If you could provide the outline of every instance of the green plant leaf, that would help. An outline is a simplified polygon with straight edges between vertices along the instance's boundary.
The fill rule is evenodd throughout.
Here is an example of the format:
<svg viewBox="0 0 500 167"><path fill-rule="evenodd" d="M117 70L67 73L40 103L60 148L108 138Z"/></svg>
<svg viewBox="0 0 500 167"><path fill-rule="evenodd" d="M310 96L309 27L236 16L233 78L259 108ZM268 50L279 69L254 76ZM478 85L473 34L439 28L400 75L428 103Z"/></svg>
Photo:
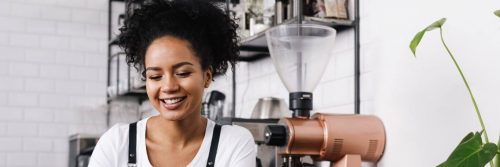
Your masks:
<svg viewBox="0 0 500 167"><path fill-rule="evenodd" d="M433 30L437 28L441 28L444 23L446 22L446 18L442 18L438 20L433 23L427 27L426 28L426 29L424 30L429 31Z"/></svg>
<svg viewBox="0 0 500 167"><path fill-rule="evenodd" d="M496 160L496 164L495 162L496 166L496 167L500 167L500 136L499 134L499 139L497 143L498 148L499 147L497 151Z"/></svg>
<svg viewBox="0 0 500 167"><path fill-rule="evenodd" d="M496 16L500 17L500 10L496 10L494 13Z"/></svg>
<svg viewBox="0 0 500 167"><path fill-rule="evenodd" d="M447 18L443 18L439 20L426 27L425 29L417 33L414 37L410 43L410 46L409 46L414 56L416 57L416 49L418 46L426 31L430 31L437 28L441 28L441 26L445 23L446 19Z"/></svg>
<svg viewBox="0 0 500 167"><path fill-rule="evenodd" d="M480 167L485 166L488 162L492 160L496 154L498 149L497 145L493 143L489 143L483 144L481 136L482 132L478 132L474 133L471 132L463 138L459 145L458 145L445 162L441 163L438 167L466 167L475 166Z"/></svg>
<svg viewBox="0 0 500 167"><path fill-rule="evenodd" d="M425 33L425 30L418 32L412 40L410 44L410 48L414 56L416 57L416 49Z"/></svg>

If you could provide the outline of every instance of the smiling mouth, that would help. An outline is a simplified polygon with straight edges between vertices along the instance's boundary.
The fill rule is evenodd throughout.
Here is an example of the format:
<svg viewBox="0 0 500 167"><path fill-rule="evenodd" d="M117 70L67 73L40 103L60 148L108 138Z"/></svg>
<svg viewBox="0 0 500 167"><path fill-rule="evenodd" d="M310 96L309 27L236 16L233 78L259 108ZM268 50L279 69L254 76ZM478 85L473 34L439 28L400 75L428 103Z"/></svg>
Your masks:
<svg viewBox="0 0 500 167"><path fill-rule="evenodd" d="M186 96L182 97L180 97L170 98L160 99L160 101L167 105L173 105L181 102L186 99Z"/></svg>

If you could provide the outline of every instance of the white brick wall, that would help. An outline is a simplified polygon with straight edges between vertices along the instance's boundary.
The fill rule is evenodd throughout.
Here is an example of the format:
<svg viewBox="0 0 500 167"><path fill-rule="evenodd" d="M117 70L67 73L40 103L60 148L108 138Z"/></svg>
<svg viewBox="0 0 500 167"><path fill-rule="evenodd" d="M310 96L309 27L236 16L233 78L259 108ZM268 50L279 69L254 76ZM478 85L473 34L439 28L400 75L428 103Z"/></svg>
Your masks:
<svg viewBox="0 0 500 167"><path fill-rule="evenodd" d="M75 22L84 23L99 24L99 16L100 13L95 10L83 9L74 9L76 10L72 10L72 15L71 13L72 19L72 21Z"/></svg>
<svg viewBox="0 0 500 167"><path fill-rule="evenodd" d="M57 33L58 35L73 36L85 36L85 29L84 24L69 22L71 23L65 22L61 22L63 23L57 23Z"/></svg>
<svg viewBox="0 0 500 167"><path fill-rule="evenodd" d="M1 137L0 140L0 151L4 152L11 151L21 151L22 149L22 139L19 137L13 138L15 137Z"/></svg>
<svg viewBox="0 0 500 167"><path fill-rule="evenodd" d="M56 25L54 22L45 20L30 20L25 24L30 25L25 28L27 28L27 32L31 33L44 34L52 34L56 32Z"/></svg>
<svg viewBox="0 0 500 167"><path fill-rule="evenodd" d="M8 43L9 38L7 37L9 37L7 33L2 33L4 32L0 33L0 44L3 45L7 45Z"/></svg>
<svg viewBox="0 0 500 167"><path fill-rule="evenodd" d="M13 167L63 167L68 165L68 136L75 133L88 133L97 135L105 131L105 113L102 109L106 98L105 90L106 84L106 75L107 13L107 1L99 0L23 0L15 1L0 1L0 167L6 166Z"/></svg>
<svg viewBox="0 0 500 167"><path fill-rule="evenodd" d="M21 93L17 92L15 93L9 93L9 98L8 103L10 106L29 107L37 106L38 104L38 95L35 93Z"/></svg>
<svg viewBox="0 0 500 167"><path fill-rule="evenodd" d="M61 166L66 166L68 165L67 160L69 156L67 154L63 153L40 153L42 154L38 154L38 166L42 167Z"/></svg>
<svg viewBox="0 0 500 167"><path fill-rule="evenodd" d="M56 92L61 94L68 95L81 95L85 93L85 85L83 82L79 81L58 81L56 84Z"/></svg>
<svg viewBox="0 0 500 167"><path fill-rule="evenodd" d="M26 151L31 151L44 152L48 152L52 151L53 146L52 145L52 139L44 138L26 138L22 140L23 144L23 150Z"/></svg>
<svg viewBox="0 0 500 167"><path fill-rule="evenodd" d="M32 152L25 152L21 153L11 153L7 155L7 166L11 167L18 166L36 166L37 164L37 154Z"/></svg>
<svg viewBox="0 0 500 167"><path fill-rule="evenodd" d="M11 18L7 15L8 16L1 16L0 19L0 31L20 32L24 31L26 29L25 26L25 20L21 20L13 18Z"/></svg>
<svg viewBox="0 0 500 167"><path fill-rule="evenodd" d="M35 77L39 75L39 65L34 63L19 63L13 62L9 64L9 74L12 76L33 77Z"/></svg>
<svg viewBox="0 0 500 167"><path fill-rule="evenodd" d="M39 37L40 36L31 34L23 33L17 33L15 34L11 34L10 38L10 45L13 46L23 47L30 48L38 47L39 43ZM28 25L26 26L32 26L30 25L26 24Z"/></svg>
<svg viewBox="0 0 500 167"><path fill-rule="evenodd" d="M34 19L39 18L41 10L41 6L35 4L23 3L11 3L11 6L10 6L12 10L10 10L11 16L18 17L22 17Z"/></svg>
<svg viewBox="0 0 500 167"><path fill-rule="evenodd" d="M6 166L6 154L4 153L0 153L0 166Z"/></svg>
<svg viewBox="0 0 500 167"><path fill-rule="evenodd" d="M0 136L5 136L7 133L7 123L0 123Z"/></svg>
<svg viewBox="0 0 500 167"><path fill-rule="evenodd" d="M55 113L53 109L47 109L41 108L43 109L37 108L26 108L24 111L24 120L28 121L37 122L50 122L54 121L54 113Z"/></svg>
<svg viewBox="0 0 500 167"><path fill-rule="evenodd" d="M38 125L38 131L40 136L47 137L67 137L71 134L68 134L68 127L66 124L60 123L44 123Z"/></svg>
<svg viewBox="0 0 500 167"><path fill-rule="evenodd" d="M7 129L7 135L12 136L32 137L34 137L38 135L37 126L37 124L26 121L21 123L16 122L16 123L13 122L8 124Z"/></svg>
<svg viewBox="0 0 500 167"><path fill-rule="evenodd" d="M4 1L0 2L0 14L3 15L9 15L10 11L10 3L6 2L2 2Z"/></svg>
<svg viewBox="0 0 500 167"><path fill-rule="evenodd" d="M40 100L39 105L40 107L55 108L67 108L69 105L69 99L67 95L49 94L40 94Z"/></svg>
<svg viewBox="0 0 500 167"><path fill-rule="evenodd" d="M26 79L25 82L25 90L31 92L54 92L55 88L55 84L54 80L48 79Z"/></svg>
<svg viewBox="0 0 500 167"><path fill-rule="evenodd" d="M12 91L19 91L23 90L23 87L24 83L23 79L19 78L12 77L8 76L10 77L4 77L0 78L0 83L1 81L2 85L0 88L0 90L5 91L9 90ZM4 73L5 76L8 73ZM9 63L4 63L7 64ZM7 69L6 67L5 69Z"/></svg>
<svg viewBox="0 0 500 167"><path fill-rule="evenodd" d="M23 118L23 112L22 108L6 107L0 107L0 114L2 114L2 117L0 117L0 121L4 122L8 122L21 121Z"/></svg>
<svg viewBox="0 0 500 167"><path fill-rule="evenodd" d="M26 50L25 51L25 58L27 62L40 63L53 63L55 58L55 51L47 49L28 49Z"/></svg>
<svg viewBox="0 0 500 167"><path fill-rule="evenodd" d="M71 9L69 8L64 7L60 6L47 6L41 9L42 11L41 18L49 20L60 21L70 21L71 19Z"/></svg>
<svg viewBox="0 0 500 167"><path fill-rule="evenodd" d="M62 49L69 48L69 37L58 36L48 35L41 35L41 37L40 41L41 45L40 47L44 48L53 49Z"/></svg>

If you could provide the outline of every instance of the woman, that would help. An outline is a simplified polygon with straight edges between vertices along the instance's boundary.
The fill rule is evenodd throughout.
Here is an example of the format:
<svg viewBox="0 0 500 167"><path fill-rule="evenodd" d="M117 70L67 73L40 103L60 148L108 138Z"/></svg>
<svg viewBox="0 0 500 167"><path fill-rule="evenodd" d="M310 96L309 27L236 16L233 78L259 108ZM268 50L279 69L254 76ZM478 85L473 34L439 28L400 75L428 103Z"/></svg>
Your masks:
<svg viewBox="0 0 500 167"><path fill-rule="evenodd" d="M205 1L181 1L169 2L165 0L154 0L138 9L134 10L132 15L121 29L119 44L125 51L127 55L127 62L141 71L146 83L147 94L151 104L158 111L159 115L144 119L134 124L127 124L115 125L101 137L92 155L89 166L96 167L151 166L159 167L172 166L225 166L236 167L255 166L256 156L256 147L249 131L241 127L227 125L218 130L217 125L212 121L202 117L200 112L203 92L209 86L215 74L225 74L229 64L234 65L238 54L236 30L237 26L233 20L217 7Z"/></svg>

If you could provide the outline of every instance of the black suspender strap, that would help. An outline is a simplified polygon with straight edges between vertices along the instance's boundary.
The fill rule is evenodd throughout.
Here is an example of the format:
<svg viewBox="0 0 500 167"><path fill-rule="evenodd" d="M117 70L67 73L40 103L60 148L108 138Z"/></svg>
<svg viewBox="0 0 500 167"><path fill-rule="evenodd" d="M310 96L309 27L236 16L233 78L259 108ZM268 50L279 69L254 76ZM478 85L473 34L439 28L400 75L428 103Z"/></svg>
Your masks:
<svg viewBox="0 0 500 167"><path fill-rule="evenodd" d="M137 127L137 122L136 122L129 124L129 146L128 151L129 149L128 160L128 167L135 167L136 165L136 145Z"/></svg>
<svg viewBox="0 0 500 167"><path fill-rule="evenodd" d="M214 128L211 145L210 148L207 164L207 167L213 167L215 162L215 159L217 151L220 134L221 129L221 125L217 124L216 124Z"/></svg>

